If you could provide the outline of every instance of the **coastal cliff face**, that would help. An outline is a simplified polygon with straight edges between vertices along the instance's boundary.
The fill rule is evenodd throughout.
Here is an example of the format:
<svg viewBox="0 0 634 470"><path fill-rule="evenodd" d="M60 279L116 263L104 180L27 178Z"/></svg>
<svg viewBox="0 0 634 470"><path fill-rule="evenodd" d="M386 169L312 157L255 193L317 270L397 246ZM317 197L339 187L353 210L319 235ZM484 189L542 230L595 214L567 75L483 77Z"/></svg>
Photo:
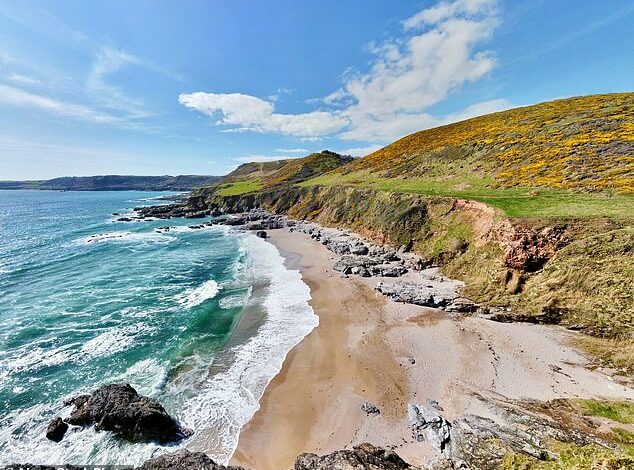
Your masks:
<svg viewBox="0 0 634 470"><path fill-rule="evenodd" d="M610 219L576 220L551 222L540 220L510 219L497 210L482 203L447 197L433 197L342 186L288 186L280 188L230 196L219 195L211 188L196 190L187 203L195 211L208 210L234 214L258 207L277 214L285 214L295 219L315 221L324 226L348 228L373 241L412 251L440 266L443 273L466 282L464 294L475 301L494 306L510 306L520 320L559 323L602 336L629 333L632 325L631 297L628 293L634 259L634 230ZM614 282L615 276L624 282Z"/></svg>

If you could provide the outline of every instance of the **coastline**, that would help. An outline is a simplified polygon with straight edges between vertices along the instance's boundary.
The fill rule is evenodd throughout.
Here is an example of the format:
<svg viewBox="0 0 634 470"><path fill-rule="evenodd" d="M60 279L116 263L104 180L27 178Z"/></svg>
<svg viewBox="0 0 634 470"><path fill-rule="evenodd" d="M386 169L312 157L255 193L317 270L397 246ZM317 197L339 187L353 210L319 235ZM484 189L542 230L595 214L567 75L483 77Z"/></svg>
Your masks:
<svg viewBox="0 0 634 470"><path fill-rule="evenodd" d="M429 444L414 441L407 423L407 404L438 400L451 420L465 413L491 413L478 397L489 395L517 399L529 398L543 400L565 397L634 398L634 391L612 381L608 375L586 369L587 360L565 343L570 332L557 327L514 323L498 323L474 317L453 318L438 310L390 301L372 290L377 280L357 277L343 278L331 268L338 256L304 234L279 229L269 231L270 240L282 254L289 269L298 269L311 292L310 303L321 323L288 353L281 370L269 384L260 401L260 408L242 431L231 463L261 470L291 468L297 455L304 452L325 453L365 442L392 448L409 463L419 465L436 454ZM380 408L380 415L367 415L360 407L366 401Z"/></svg>

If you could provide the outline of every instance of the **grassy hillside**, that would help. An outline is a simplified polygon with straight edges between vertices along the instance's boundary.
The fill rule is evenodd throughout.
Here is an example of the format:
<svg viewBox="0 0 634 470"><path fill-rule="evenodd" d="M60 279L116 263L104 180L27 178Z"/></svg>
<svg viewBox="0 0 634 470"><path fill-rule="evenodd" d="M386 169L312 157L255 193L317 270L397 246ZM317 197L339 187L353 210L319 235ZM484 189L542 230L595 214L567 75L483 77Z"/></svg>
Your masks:
<svg viewBox="0 0 634 470"><path fill-rule="evenodd" d="M346 166L303 183L303 185L347 185L362 186L398 192L409 192L433 196L449 196L476 200L499 208L510 217L586 217L590 216L631 217L631 208L634 204L634 93L582 97L555 101L492 114L449 125L414 133Z"/></svg>
<svg viewBox="0 0 634 470"><path fill-rule="evenodd" d="M219 194L225 196L239 195L266 188L299 183L335 169L351 161L351 157L341 155L325 150L300 158L260 163L256 162L243 164L220 181L216 189Z"/></svg>
<svg viewBox="0 0 634 470"><path fill-rule="evenodd" d="M567 99L497 113L409 135L361 159L346 161L326 153L264 166L241 167L219 187L197 192L196 204L239 210L258 207L327 225L347 227L379 241L395 245L410 244L416 252L438 264L444 273L465 282L464 295L484 305L510 307L516 319L562 323L589 333L578 341L602 362L634 374L634 167L634 92Z"/></svg>

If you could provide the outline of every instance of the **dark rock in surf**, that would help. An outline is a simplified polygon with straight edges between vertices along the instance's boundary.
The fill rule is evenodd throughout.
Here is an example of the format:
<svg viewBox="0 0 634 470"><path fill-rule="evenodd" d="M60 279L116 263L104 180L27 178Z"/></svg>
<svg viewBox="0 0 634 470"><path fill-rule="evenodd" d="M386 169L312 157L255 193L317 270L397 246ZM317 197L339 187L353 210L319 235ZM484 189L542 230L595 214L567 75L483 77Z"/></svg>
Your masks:
<svg viewBox="0 0 634 470"><path fill-rule="evenodd" d="M96 430L110 431L123 439L136 442L156 441L162 443L178 441L191 435L192 431L181 427L174 418L169 415L158 401L138 394L135 389L128 384L109 384L101 387L89 395L78 395L64 404L74 404L74 409L66 422L73 425L84 426L94 425Z"/></svg>
<svg viewBox="0 0 634 470"><path fill-rule="evenodd" d="M261 230L256 232L256 236L260 238L265 239L269 236L268 235L266 231Z"/></svg>
<svg viewBox="0 0 634 470"><path fill-rule="evenodd" d="M68 424L63 421L61 417L55 417L49 424L47 428L46 434L46 438L54 442L60 442L63 438L65 434L69 427Z"/></svg>

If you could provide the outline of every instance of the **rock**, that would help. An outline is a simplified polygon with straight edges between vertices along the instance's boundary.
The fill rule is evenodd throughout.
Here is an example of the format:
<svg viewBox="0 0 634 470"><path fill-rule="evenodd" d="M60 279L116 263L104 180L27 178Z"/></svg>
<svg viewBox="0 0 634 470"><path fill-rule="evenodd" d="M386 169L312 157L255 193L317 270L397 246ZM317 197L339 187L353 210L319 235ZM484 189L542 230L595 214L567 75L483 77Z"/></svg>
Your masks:
<svg viewBox="0 0 634 470"><path fill-rule="evenodd" d="M427 439L434 449L443 453L449 443L451 438L451 424L440 414L443 410L435 400L427 400L427 406L412 404L408 404L408 419L413 435L418 442L424 441L424 436L423 431L426 435Z"/></svg>
<svg viewBox="0 0 634 470"><path fill-rule="evenodd" d="M117 222L130 222L134 219L127 217L121 217L116 219Z"/></svg>
<svg viewBox="0 0 634 470"><path fill-rule="evenodd" d="M369 271L374 275L384 277L398 277L406 273L407 273L407 268L400 264L394 263L387 264L383 264L372 266Z"/></svg>
<svg viewBox="0 0 634 470"><path fill-rule="evenodd" d="M399 457L394 451L381 448L375 447L370 444L365 443L357 446L354 446L352 450L340 450L327 455L321 456L314 454L303 454L298 457L292 470L361 470L365 469L372 470L415 470L415 467L408 464Z"/></svg>
<svg viewBox="0 0 634 470"><path fill-rule="evenodd" d="M479 306L473 302L465 298L460 297L450 301L450 303L443 309L446 311L452 313L474 313L478 310Z"/></svg>
<svg viewBox="0 0 634 470"><path fill-rule="evenodd" d="M60 442L63 438L69 427L68 424L63 421L61 417L55 417L49 424L47 428L46 434L46 438L54 442Z"/></svg>
<svg viewBox="0 0 634 470"><path fill-rule="evenodd" d="M361 407L361 408L366 414L371 415L375 415L380 414L380 410L374 405L368 402L364 402Z"/></svg>
<svg viewBox="0 0 634 470"><path fill-rule="evenodd" d="M268 236L267 232L263 230L261 230L256 232L256 236L263 239L266 239Z"/></svg>
<svg viewBox="0 0 634 470"><path fill-rule="evenodd" d="M350 253L356 255L365 255L369 253L369 250L367 246L361 243L350 247Z"/></svg>
<svg viewBox="0 0 634 470"><path fill-rule="evenodd" d="M235 216L237 217L232 217L228 218L222 222L221 223L225 225L234 226L246 225L247 221L246 217L240 216Z"/></svg>
<svg viewBox="0 0 634 470"><path fill-rule="evenodd" d="M182 217L189 219L202 218L203 218L207 216L207 211L205 210L200 210L202 211L188 212Z"/></svg>
<svg viewBox="0 0 634 470"><path fill-rule="evenodd" d="M128 384L109 384L99 388L89 395L80 395L64 403L74 405L74 408L66 422L73 425L84 426L94 425L96 430L110 431L121 438L135 442L157 441L161 443L166 443L180 440L191 435L192 431L180 427L176 420L170 416L160 404L154 399L138 395L135 389Z"/></svg>
<svg viewBox="0 0 634 470"><path fill-rule="evenodd" d="M428 307L437 308L445 307L453 299L449 293L443 292L432 285L425 285L410 283L391 283L379 282L374 289L397 302L409 303ZM456 293L453 298L457 297Z"/></svg>
<svg viewBox="0 0 634 470"><path fill-rule="evenodd" d="M148 460L135 470L245 470L241 467L231 466L227 467L217 464L203 452L192 452L185 449L175 453L165 454Z"/></svg>

